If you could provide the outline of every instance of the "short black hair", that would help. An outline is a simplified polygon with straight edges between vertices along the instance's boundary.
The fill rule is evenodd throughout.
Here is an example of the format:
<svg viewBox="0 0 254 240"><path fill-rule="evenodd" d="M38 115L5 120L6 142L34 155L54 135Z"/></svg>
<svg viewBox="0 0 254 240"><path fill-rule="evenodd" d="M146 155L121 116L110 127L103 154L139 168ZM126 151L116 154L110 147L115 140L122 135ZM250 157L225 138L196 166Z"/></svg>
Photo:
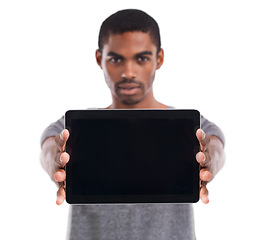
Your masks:
<svg viewBox="0 0 254 240"><path fill-rule="evenodd" d="M157 54L161 49L161 45L160 32L159 27L156 21L149 15L143 11L135 9L125 9L127 10L122 10L115 13L110 16L102 23L99 34L99 39L98 43L99 49L102 52L103 47L106 42L111 34L121 34L126 32L130 32L139 31L150 34L152 40L157 48Z"/></svg>

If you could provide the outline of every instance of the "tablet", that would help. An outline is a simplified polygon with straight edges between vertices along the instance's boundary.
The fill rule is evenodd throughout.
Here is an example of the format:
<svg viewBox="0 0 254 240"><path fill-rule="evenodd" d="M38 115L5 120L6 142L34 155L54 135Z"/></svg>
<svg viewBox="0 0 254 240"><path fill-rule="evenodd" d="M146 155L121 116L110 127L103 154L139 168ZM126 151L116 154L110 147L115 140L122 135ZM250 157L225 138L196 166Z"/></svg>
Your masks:
<svg viewBox="0 0 254 240"><path fill-rule="evenodd" d="M70 136L66 144L66 150L70 156L70 160L66 167L66 201L70 204L121 204L144 203L191 203L199 201L200 180L199 175L200 167L195 157L200 148L196 135L196 131L200 126L200 113L196 110L149 109L140 110L70 110L65 113L65 126L70 132Z"/></svg>

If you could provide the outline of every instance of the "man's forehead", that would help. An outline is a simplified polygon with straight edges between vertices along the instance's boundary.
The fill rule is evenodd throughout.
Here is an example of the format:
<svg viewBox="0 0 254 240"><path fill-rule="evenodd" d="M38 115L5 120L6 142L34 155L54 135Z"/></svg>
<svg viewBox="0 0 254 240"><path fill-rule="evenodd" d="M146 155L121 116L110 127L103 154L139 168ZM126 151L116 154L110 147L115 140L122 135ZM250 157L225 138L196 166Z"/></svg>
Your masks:
<svg viewBox="0 0 254 240"><path fill-rule="evenodd" d="M133 32L125 32L121 34L110 34L107 42L105 42L103 49L107 51L116 52L127 50L137 52L147 51L151 51L155 50L156 52L156 46L152 40L150 34L139 31L135 31Z"/></svg>

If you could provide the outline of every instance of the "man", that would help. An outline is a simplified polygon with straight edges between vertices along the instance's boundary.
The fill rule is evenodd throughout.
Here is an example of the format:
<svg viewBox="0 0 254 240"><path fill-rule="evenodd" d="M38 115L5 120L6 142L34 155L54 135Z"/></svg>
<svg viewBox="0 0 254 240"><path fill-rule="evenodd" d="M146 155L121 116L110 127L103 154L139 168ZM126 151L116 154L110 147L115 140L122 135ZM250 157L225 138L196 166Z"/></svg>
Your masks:
<svg viewBox="0 0 254 240"><path fill-rule="evenodd" d="M161 47L159 28L155 20L145 13L138 10L124 10L116 13L105 20L101 27L99 37L99 48L96 52L96 59L98 64L103 71L107 85L110 89L112 97L112 104L106 109L140 109L149 108L166 109L171 108L157 101L153 94L153 83L156 71L163 65L164 53ZM192 204L133 204L131 205L89 205L71 206L69 233L69 239L190 239L195 239ZM65 145L69 135L68 130L64 129L64 119L61 118L46 129L41 138L42 148L41 161L42 165L53 181L59 186L56 204L61 205L65 199L64 181L66 176L64 169L70 158L65 151ZM201 117L201 127L196 134L202 150L196 155L196 159L201 165L200 177L201 181L200 198L205 204L209 202L206 184L211 181L224 164L224 154L223 149L224 137L220 129L214 124Z"/></svg>

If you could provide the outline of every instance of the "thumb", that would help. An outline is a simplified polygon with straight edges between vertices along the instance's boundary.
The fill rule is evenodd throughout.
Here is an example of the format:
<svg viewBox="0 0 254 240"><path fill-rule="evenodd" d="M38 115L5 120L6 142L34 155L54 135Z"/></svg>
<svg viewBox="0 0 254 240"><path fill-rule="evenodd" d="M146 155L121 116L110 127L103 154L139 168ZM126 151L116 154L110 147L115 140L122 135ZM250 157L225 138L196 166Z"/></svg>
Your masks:
<svg viewBox="0 0 254 240"><path fill-rule="evenodd" d="M59 145L59 149L60 151L64 151L65 145L69 137L69 131L66 129L64 129L60 134L56 136L56 143Z"/></svg>
<svg viewBox="0 0 254 240"><path fill-rule="evenodd" d="M204 150L206 145L208 144L210 140L210 136L203 131L202 129L198 129L196 133L197 138L200 144L202 152Z"/></svg>

